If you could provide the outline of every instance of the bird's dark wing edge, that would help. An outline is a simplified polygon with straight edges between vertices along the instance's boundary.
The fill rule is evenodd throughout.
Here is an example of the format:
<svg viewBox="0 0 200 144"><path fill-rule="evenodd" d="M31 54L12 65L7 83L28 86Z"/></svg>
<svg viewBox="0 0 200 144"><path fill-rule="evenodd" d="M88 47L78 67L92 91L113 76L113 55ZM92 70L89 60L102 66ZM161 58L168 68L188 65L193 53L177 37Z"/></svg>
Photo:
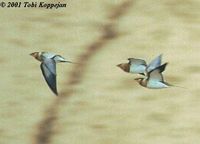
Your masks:
<svg viewBox="0 0 200 144"><path fill-rule="evenodd" d="M159 70L159 74L160 72L163 80L164 80L162 73L165 69L168 64L169 63L164 63L164 64L154 69L147 73L148 80L149 80L151 72L153 72L155 70Z"/></svg>
<svg viewBox="0 0 200 144"><path fill-rule="evenodd" d="M51 72L46 65L47 64L41 63L40 67L43 75L49 87L52 91L54 94L58 95L57 88L56 79L56 75Z"/></svg>

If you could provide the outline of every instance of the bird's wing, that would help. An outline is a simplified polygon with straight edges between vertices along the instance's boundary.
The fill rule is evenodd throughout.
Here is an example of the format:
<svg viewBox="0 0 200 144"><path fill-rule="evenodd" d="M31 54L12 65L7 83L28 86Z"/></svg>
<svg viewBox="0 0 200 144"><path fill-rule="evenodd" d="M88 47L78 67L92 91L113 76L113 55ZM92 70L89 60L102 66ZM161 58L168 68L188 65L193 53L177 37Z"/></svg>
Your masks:
<svg viewBox="0 0 200 144"><path fill-rule="evenodd" d="M128 58L130 66L131 65L145 65L146 67L146 63L145 60L132 58Z"/></svg>
<svg viewBox="0 0 200 144"><path fill-rule="evenodd" d="M53 92L57 95L58 95L57 91L56 80L56 64L54 60L52 59L45 59L41 64L40 66L42 71L42 73L48 85Z"/></svg>
<svg viewBox="0 0 200 144"><path fill-rule="evenodd" d="M148 74L148 79L146 80L151 81L158 81L162 82L163 81L163 77L159 70L160 69L156 69L154 70Z"/></svg>
<svg viewBox="0 0 200 144"><path fill-rule="evenodd" d="M161 54L158 56L149 63L146 70L148 71L146 72L149 72L157 67L159 67L161 64L162 58L162 54Z"/></svg>
<svg viewBox="0 0 200 144"><path fill-rule="evenodd" d="M164 80L162 73L165 69L165 68L168 63L166 63L158 67L153 70L151 70L148 74L148 79L146 80L153 81L159 81L163 82Z"/></svg>

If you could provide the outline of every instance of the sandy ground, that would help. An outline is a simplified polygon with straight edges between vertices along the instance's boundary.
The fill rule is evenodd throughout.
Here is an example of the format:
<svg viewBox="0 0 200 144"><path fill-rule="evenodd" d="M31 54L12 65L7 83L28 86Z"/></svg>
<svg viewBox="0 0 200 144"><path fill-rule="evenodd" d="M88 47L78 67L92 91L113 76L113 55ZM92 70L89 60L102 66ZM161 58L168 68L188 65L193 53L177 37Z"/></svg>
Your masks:
<svg viewBox="0 0 200 144"><path fill-rule="evenodd" d="M67 8L54 10L38 9L12 9L0 8L1 21L0 26L1 34L0 38L1 48L0 60L1 68L0 99L0 143L5 144L67 144L173 144L200 144L200 115L200 82L200 63L199 47L200 28L199 24L200 20L200 0L156 0L152 1L146 0L129 1L121 0L103 1L93 0L73 0L68 2ZM185 87L185 89L175 87L161 90L149 90L138 85L133 79L138 76L125 73L115 66L116 64L125 62L128 57L144 58L148 61L162 53L163 61L169 62L167 69L164 73L166 81L179 86ZM40 70L38 62L28 55L35 51L50 51L60 54L70 60L80 62L82 65L59 64L57 68L59 97L54 96L45 83Z"/></svg>

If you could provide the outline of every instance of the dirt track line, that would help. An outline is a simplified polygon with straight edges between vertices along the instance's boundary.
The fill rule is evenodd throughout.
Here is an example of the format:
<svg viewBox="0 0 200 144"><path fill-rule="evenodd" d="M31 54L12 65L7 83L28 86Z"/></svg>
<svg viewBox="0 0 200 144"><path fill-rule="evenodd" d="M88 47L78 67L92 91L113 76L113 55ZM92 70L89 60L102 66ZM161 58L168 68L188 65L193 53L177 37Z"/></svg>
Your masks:
<svg viewBox="0 0 200 144"><path fill-rule="evenodd" d="M87 68L87 64L91 58L109 42L109 40L111 40L117 37L118 35L117 31L114 28L117 22L115 21L117 20L126 13L126 10L131 6L132 2L133 1L129 0L124 2L112 10L108 18L111 21L102 27L102 34L97 41L94 42L88 46L86 51L85 52L85 53L80 54L79 59L78 61L82 64L78 67L74 67L70 74L70 78L66 81L66 85L68 86L68 89L62 90L60 94L54 103L48 108L46 112L43 120L39 123L37 133L35 137L34 138L34 143L37 144L47 144L51 143L51 139L54 133L54 128L52 128L56 125L56 121L58 117L58 107L64 100L65 99L73 95L75 88L75 86L81 82L84 75L84 73Z"/></svg>

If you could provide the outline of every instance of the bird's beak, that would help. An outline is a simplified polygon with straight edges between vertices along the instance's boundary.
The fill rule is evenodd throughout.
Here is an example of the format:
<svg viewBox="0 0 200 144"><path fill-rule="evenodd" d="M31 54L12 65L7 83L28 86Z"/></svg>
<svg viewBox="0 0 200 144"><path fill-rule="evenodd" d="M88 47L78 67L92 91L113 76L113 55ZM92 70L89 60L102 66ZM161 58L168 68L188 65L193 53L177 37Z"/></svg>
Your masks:
<svg viewBox="0 0 200 144"><path fill-rule="evenodd" d="M117 64L119 65L117 65L115 66L120 67L121 64Z"/></svg>
<svg viewBox="0 0 200 144"><path fill-rule="evenodd" d="M34 53L31 53L28 55L33 56L34 56Z"/></svg>

